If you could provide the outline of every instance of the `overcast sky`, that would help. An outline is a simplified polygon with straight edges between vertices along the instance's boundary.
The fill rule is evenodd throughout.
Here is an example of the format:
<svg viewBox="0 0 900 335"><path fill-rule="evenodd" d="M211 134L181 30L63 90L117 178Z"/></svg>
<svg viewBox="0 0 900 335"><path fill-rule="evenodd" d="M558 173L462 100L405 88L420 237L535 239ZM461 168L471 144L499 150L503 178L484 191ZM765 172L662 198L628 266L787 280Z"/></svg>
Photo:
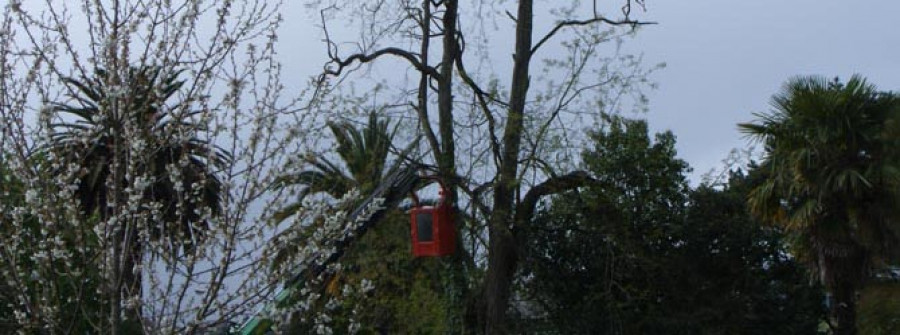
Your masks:
<svg viewBox="0 0 900 335"><path fill-rule="evenodd" d="M779 90L783 82L792 76L814 74L845 78L855 73L863 75L882 90L900 91L900 1L881 0L869 1L809 0L714 0L666 1L647 0L647 16L661 24L642 30L632 46L644 52L646 61L667 62L667 67L655 76L661 87L650 94L650 111L647 116L652 127L659 129L670 129L677 135L679 154L695 168L695 177L720 164L731 148L747 146L747 141L736 131L735 123L754 120L750 113L768 111L770 97Z"/></svg>
<svg viewBox="0 0 900 335"><path fill-rule="evenodd" d="M694 167L692 181L697 182L701 174L722 166L721 162L733 148L746 148L749 144L736 129L736 123L754 120L751 113L767 111L770 98L788 78L798 75L816 74L846 78L855 73L863 75L883 90L900 90L900 1L878 0L861 2L838 0L646 0L647 13L638 13L637 17L660 23L641 30L636 38L626 45L630 52L643 53L647 65L664 62L668 65L651 78L659 84L659 89L649 92L650 110L645 116L654 130L670 129L677 135L679 155ZM290 1L284 10L288 15L280 41L286 58L285 70L289 73L312 75L321 69L324 49L319 39L320 32L313 26L318 23L304 13L302 21L294 14L305 10L299 1Z"/></svg>

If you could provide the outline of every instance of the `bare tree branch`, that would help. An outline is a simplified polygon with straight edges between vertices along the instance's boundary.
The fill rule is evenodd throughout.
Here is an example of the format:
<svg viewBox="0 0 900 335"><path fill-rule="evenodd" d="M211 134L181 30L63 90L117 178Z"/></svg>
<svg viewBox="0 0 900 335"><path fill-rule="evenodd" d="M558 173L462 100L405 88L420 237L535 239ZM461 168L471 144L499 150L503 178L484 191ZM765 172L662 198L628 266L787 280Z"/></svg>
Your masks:
<svg viewBox="0 0 900 335"><path fill-rule="evenodd" d="M488 104L487 98L497 102L491 95L481 89L468 74L462 61L462 53L461 51L456 60L457 70L464 83L472 89L476 97L488 123L488 129L490 140L490 144L495 158L498 162L501 158L499 140L496 134L496 121ZM505 106L507 104L501 104Z"/></svg>
<svg viewBox="0 0 900 335"><path fill-rule="evenodd" d="M353 54L343 59L337 55L337 49L336 44L332 41L325 22L324 9L320 14L327 49L328 56L330 60L324 67L324 76L340 76L345 68L356 63L369 63L382 56L389 55L395 56L406 60L417 70L430 76L437 79L442 78L435 68L429 66L421 61L417 55L409 51L394 47L389 47L369 53L364 52Z"/></svg>
<svg viewBox="0 0 900 335"><path fill-rule="evenodd" d="M516 212L516 221L517 225L522 225L533 216L537 203L541 197L548 195L556 194L586 186L600 183L584 171L576 171L563 175L550 178L530 189L526 194L522 202L518 204Z"/></svg>
<svg viewBox="0 0 900 335"><path fill-rule="evenodd" d="M339 76L346 67L351 65L355 62L364 63L370 62L382 56L389 55L396 56L405 59L417 70L436 78L440 77L439 73L434 68L425 65L420 62L415 54L405 50L393 47L381 49L369 54L361 53L354 54L346 58L342 59L332 56L331 60L325 67L324 74L332 76ZM329 66L336 65L336 69Z"/></svg>
<svg viewBox="0 0 900 335"><path fill-rule="evenodd" d="M430 78L428 73L421 72L418 93L418 106L415 107L421 125L433 151L439 154L441 150L438 140L431 126L428 114L428 86ZM429 0L423 0L422 17L420 21L420 26L422 30L421 61L424 65L428 63L428 55L430 43L432 12Z"/></svg>
<svg viewBox="0 0 900 335"><path fill-rule="evenodd" d="M598 23L605 23L614 26L619 26L628 25L634 28L641 25L649 25L656 24L656 22L646 22L627 19L615 21L602 17L593 17L595 18L584 20L568 20L562 21L556 24L553 29L545 35L532 47L531 52L532 55L545 43L562 29L567 27L591 25Z"/></svg>

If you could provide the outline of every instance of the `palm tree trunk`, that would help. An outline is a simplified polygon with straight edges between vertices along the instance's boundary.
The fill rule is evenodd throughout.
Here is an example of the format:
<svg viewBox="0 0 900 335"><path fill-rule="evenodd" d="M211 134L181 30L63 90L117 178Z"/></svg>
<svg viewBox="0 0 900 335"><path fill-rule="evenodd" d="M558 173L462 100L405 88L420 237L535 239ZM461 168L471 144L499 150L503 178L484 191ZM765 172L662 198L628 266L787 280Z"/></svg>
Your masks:
<svg viewBox="0 0 900 335"><path fill-rule="evenodd" d="M836 285L832 290L834 300L831 307L831 312L832 316L836 321L836 326L834 329L834 335L854 335L857 333L856 322L856 287L847 281Z"/></svg>
<svg viewBox="0 0 900 335"><path fill-rule="evenodd" d="M830 308L830 317L835 323L833 330L835 335L857 335L856 318L857 290L862 286L867 270L867 260L869 256L864 248L851 240L845 235L838 239L826 239L829 250L822 249L818 251L823 264L825 284L832 296L832 302Z"/></svg>

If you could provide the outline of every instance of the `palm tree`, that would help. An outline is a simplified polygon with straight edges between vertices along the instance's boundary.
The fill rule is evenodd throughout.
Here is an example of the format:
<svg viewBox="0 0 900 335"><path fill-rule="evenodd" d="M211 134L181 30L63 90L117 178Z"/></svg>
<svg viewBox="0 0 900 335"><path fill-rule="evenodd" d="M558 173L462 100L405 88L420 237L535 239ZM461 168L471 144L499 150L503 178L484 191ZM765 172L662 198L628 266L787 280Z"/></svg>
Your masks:
<svg viewBox="0 0 900 335"><path fill-rule="evenodd" d="M895 152L897 137L887 131L900 110L900 99L896 94L879 92L859 76L853 76L846 84L817 77L801 77L790 80L772 100L773 111L757 115L758 122L738 125L742 132L764 143L766 156L761 167L767 179L750 193L748 201L753 213L768 221L782 226L793 235L793 249L797 256L808 262L832 296L831 312L836 334L856 334L856 294L868 277L872 267L896 256L900 232L896 223L898 168Z"/></svg>
<svg viewBox="0 0 900 335"><path fill-rule="evenodd" d="M80 80L65 77L64 82L75 91L69 96L75 103L55 103L52 108L58 115L67 114L76 118L50 125L55 128L46 149L62 157L66 164L75 164L82 169L76 194L85 215L98 214L103 221L111 214L107 205L113 191L107 182L115 172L112 168L126 159L126 155L139 155L143 153L129 152L129 146L136 138L124 138L123 130L126 124L131 124L149 149L149 157L131 157L139 162L139 170L152 178L144 194L147 201L162 204L161 222L150 230L155 238L169 238L173 246L190 247L208 227L197 208L209 208L214 216L221 213L222 184L217 173L229 165L232 160L228 153L196 135L207 129L191 119L200 112L190 111L179 115L164 105L186 82L178 80L180 71L161 77L162 69L153 65L130 69L126 73L124 92L112 92L116 89L108 86L112 74L102 69L97 70L94 77ZM201 186L199 199L190 199L186 193L196 182ZM173 166L179 167L180 179L177 184L168 174ZM135 181L122 174L118 184L127 185ZM125 106L110 107L110 101L123 100ZM179 202L184 202L187 208L179 210Z"/></svg>
<svg viewBox="0 0 900 335"><path fill-rule="evenodd" d="M358 130L350 122L330 122L328 125L336 141L336 150L349 175L344 172L345 170L325 157L309 155L303 158L304 162L310 165L312 169L286 174L276 181L276 188L282 189L287 187L298 186L302 187L296 200L283 208L273 217L277 221L282 221L300 210L303 199L310 194L324 193L337 199L355 187L362 194L367 194L376 188L386 172L385 166L391 145L398 128L396 124L390 131L390 119L379 120L378 115L373 112L368 115L368 121L364 128Z"/></svg>
<svg viewBox="0 0 900 335"><path fill-rule="evenodd" d="M335 150L343 163L343 167L322 156L308 155L302 158L303 163L309 164L310 169L286 174L276 180L275 188L281 190L291 187L301 187L296 200L288 204L274 214L273 220L281 222L301 211L304 198L314 194L326 194L333 198L340 198L352 189L356 189L362 194L368 194L376 188L387 173L385 167L393 139L398 129L397 125L390 129L390 119L379 119L375 112L370 112L365 126L359 130L350 122L329 122L328 126L334 137L336 146ZM274 267L282 266L311 235L312 229L306 227L302 232L278 246L273 263ZM320 288L332 293L340 286L341 274L334 274L327 280L328 284ZM296 333L301 332L296 324L289 327ZM311 224L317 226L323 223L321 219Z"/></svg>
<svg viewBox="0 0 900 335"><path fill-rule="evenodd" d="M150 180L143 192L141 212L148 214L156 212L148 228L151 239L165 241L164 256L175 257L179 250L190 252L209 227L201 212L206 208L215 216L222 212L222 184L217 172L231 164L231 157L223 150L197 136L207 129L195 121L198 111L188 111L166 104L186 83L178 78L180 72L166 73L158 66L129 67L123 75L98 68L92 78L64 78L70 102L52 104L52 111L63 121L51 124L52 133L42 152L52 154L63 162L49 172L58 174L73 166L79 170L75 196L80 202L80 210L86 218L94 217L104 222L113 215L114 207L125 207L124 189L137 183L136 177L146 177ZM119 250L124 256L123 291L139 297L141 289L141 273L129 270L140 264L146 250L134 228L127 237L122 229L120 241L129 240L129 250ZM140 140L145 144L143 149L135 146ZM126 173L129 164L133 169ZM171 176L174 171L180 178Z"/></svg>
<svg viewBox="0 0 900 335"><path fill-rule="evenodd" d="M367 325L362 332L377 330L404 333L438 332L432 327L445 321L448 311L443 289L431 286L434 279L428 276L440 270L437 263L415 262L409 252L407 216L396 212L385 217L381 223L356 239L353 246L342 256L341 262L345 269L329 275L319 287L310 288L325 296L338 295L348 283L357 283L363 278L374 280L376 287L392 287L393 289L378 292L363 301L350 302L362 311L356 317L364 319ZM368 195L379 185L383 178L399 167L399 163L388 165L387 160L398 125L391 126L391 119L381 119L373 112L368 115L367 123L359 128L348 122L333 122L327 124L335 139L335 149L341 161L336 162L323 157L307 156L303 159L311 168L285 175L277 180L276 188L301 187L298 197L275 214L273 220L282 221L302 210L303 197L315 194L324 194L337 199L352 189L356 189L363 195ZM313 229L305 226L301 233L279 245L272 265L279 267L310 238ZM312 331L294 317L292 323L287 329L288 333L307 333ZM415 320L399 320L401 315L407 315L411 310L423 314ZM416 147L414 141L398 155L402 157ZM323 224L323 219L310 223L314 227ZM338 313L350 313L348 308Z"/></svg>

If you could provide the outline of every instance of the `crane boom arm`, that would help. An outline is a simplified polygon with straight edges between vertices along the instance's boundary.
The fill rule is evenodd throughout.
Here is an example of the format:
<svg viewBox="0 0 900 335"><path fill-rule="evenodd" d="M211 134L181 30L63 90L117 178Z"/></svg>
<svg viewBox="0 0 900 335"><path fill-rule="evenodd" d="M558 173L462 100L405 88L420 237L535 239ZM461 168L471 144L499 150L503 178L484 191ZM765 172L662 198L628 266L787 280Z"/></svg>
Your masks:
<svg viewBox="0 0 900 335"><path fill-rule="evenodd" d="M329 265L339 260L349 246L359 237L381 220L389 209L396 207L403 198L412 191L421 180L418 174L420 168L414 165L404 165L389 174L377 188L352 211L347 216L347 222L359 222L353 234L333 242L333 252L326 257L321 263L306 265L302 265L293 271L291 276L272 301L265 305L252 317L243 324L236 333L242 335L260 335L270 333L274 321L268 317L279 308L285 307L296 299L296 292L303 288L307 278L315 278L325 271ZM377 201L383 201L373 211L370 207ZM368 214L368 217L359 217L364 214Z"/></svg>

